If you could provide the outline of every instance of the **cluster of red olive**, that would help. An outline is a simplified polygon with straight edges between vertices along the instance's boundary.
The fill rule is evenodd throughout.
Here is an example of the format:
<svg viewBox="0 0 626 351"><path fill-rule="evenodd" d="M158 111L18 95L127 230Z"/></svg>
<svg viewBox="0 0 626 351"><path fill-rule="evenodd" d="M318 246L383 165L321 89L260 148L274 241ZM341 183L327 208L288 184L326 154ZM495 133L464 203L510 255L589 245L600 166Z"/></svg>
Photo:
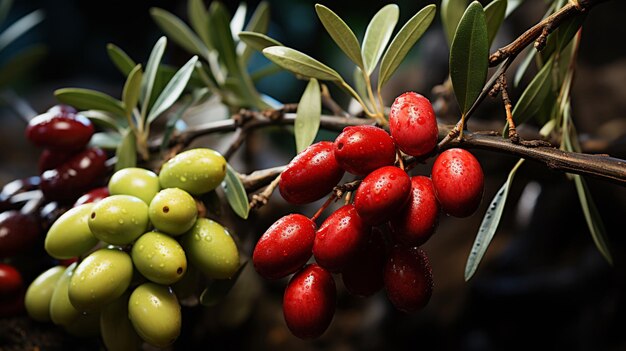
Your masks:
<svg viewBox="0 0 626 351"><path fill-rule="evenodd" d="M394 165L400 152L417 157L428 155L436 146L438 138L437 122L431 103L424 97L411 91L398 97L392 105L389 120L390 135L383 129L373 126L347 126L334 142L324 141L312 145L296 156L281 175L279 189L284 199L291 204L305 204L322 198L334 189L346 171L357 176L364 176L353 197L353 202L336 210L318 228L313 220L299 214L288 214L277 221L260 237L253 254L253 263L258 273L268 279L279 279L295 273L284 290L283 311L288 328L299 338L317 338L328 328L335 311L336 289L332 273L339 273L348 291L356 296L370 296L384 287L391 302L397 309L407 312L417 312L429 302L433 284L431 270L426 253L418 247L429 239L436 230L440 210L457 217L464 217L473 213L481 201L483 189L483 172L475 157L463 149L450 149L439 154L432 168L431 178L423 176L410 177L405 170ZM306 265L313 254L316 263Z"/></svg>

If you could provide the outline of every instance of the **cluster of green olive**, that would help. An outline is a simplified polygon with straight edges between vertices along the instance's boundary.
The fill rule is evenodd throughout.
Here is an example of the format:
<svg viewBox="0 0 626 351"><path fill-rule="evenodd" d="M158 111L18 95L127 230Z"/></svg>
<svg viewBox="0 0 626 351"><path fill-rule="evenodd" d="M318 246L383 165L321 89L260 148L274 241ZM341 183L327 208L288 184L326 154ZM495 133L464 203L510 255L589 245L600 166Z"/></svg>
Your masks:
<svg viewBox="0 0 626 351"><path fill-rule="evenodd" d="M109 196L95 203L86 203L73 208L61 216L48 230L44 247L52 257L59 259L85 257L67 267L56 266L41 274L28 288L25 300L26 308L31 317L40 321L51 320L74 334L88 334L90 328L100 332L108 349L136 349L142 340L159 347L171 345L180 334L181 324L180 306L176 293L178 285L183 284L189 266L211 279L228 279L239 269L239 254L235 243L226 229L219 224L206 218L199 218L197 205L194 197L215 189L225 178L226 162L220 154L210 149L193 149L181 153L164 164L158 176L151 171L140 168L125 168L113 174L108 184Z"/></svg>

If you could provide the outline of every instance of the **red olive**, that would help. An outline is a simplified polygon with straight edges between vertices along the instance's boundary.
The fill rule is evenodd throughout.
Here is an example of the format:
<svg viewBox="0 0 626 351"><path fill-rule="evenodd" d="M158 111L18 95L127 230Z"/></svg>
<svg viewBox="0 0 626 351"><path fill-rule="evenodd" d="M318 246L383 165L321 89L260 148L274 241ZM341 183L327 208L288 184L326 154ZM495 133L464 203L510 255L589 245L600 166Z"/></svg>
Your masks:
<svg viewBox="0 0 626 351"><path fill-rule="evenodd" d="M21 273L11 265L0 263L0 297L3 299L9 296L14 295L18 293L23 290L23 281Z"/></svg>
<svg viewBox="0 0 626 351"><path fill-rule="evenodd" d="M389 118L389 124L390 132L397 146L405 153L414 156L421 156L427 154L433 150L436 145L438 138L438 127L435 114L432 106L428 99L421 95L413 92L407 92L397 97L391 107Z"/></svg>
<svg viewBox="0 0 626 351"><path fill-rule="evenodd" d="M428 302L432 294L433 286L432 271L426 253L422 250L416 247L410 248L396 247L391 251L384 273L384 282L388 297L394 306L399 310L409 313L415 312L423 308Z"/></svg>
<svg viewBox="0 0 626 351"><path fill-rule="evenodd" d="M37 116L30 120L26 130L26 137L36 145L60 151L72 151L79 150L85 147L94 133L94 127L90 120L83 115L55 110Z"/></svg>
<svg viewBox="0 0 626 351"><path fill-rule="evenodd" d="M377 225L385 222L389 219L406 204L410 196L411 180L405 171L397 167L391 166L385 166L370 173L362 182L357 189L354 202L357 211L366 223L373 225Z"/></svg>
<svg viewBox="0 0 626 351"><path fill-rule="evenodd" d="M430 178L422 176L411 177L411 197L407 206L399 213L390 220L390 227L394 240L398 243L407 246L418 246L423 244L432 236L436 229L438 223L439 211L439 205L435 196L434 188Z"/></svg>
<svg viewBox="0 0 626 351"><path fill-rule="evenodd" d="M334 146L334 154L337 161L344 170L353 174L364 176L381 167L386 166L393 165L396 159L396 148L394 142L387 132L380 128L368 125L358 126L346 127L339 136L335 139Z"/></svg>
<svg viewBox="0 0 626 351"><path fill-rule="evenodd" d="M68 105L61 104L57 104L59 105L55 105L48 109L47 113L48 112L56 114L69 114L67 113L76 114L77 110L73 107Z"/></svg>
<svg viewBox="0 0 626 351"><path fill-rule="evenodd" d="M44 149L40 155L38 162L39 171L42 173L48 170L54 169L69 161L72 157L76 155L76 152L58 151L53 150L49 149Z"/></svg>
<svg viewBox="0 0 626 351"><path fill-rule="evenodd" d="M0 213L0 258L12 257L21 253L33 247L40 235L41 229L39 222L36 217L13 210Z"/></svg>
<svg viewBox="0 0 626 351"><path fill-rule="evenodd" d="M88 203L94 203L99 201L109 196L110 194L107 186L95 188L86 193L78 198L72 207L76 207L83 204Z"/></svg>
<svg viewBox="0 0 626 351"><path fill-rule="evenodd" d="M342 280L347 290L353 295L365 297L370 296L383 288L384 284L383 279L383 273L387 256L387 249L383 233L379 229L374 227L371 232L366 241L359 249L342 272Z"/></svg>

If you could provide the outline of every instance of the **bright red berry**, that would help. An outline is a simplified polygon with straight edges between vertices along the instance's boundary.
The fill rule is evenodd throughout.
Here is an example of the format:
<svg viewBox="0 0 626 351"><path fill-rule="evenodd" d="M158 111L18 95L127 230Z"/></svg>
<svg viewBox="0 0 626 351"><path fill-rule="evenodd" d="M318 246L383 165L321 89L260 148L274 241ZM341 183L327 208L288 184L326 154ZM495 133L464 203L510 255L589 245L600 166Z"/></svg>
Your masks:
<svg viewBox="0 0 626 351"><path fill-rule="evenodd" d="M72 151L79 150L85 147L94 133L94 127L90 120L82 115L58 109L53 110L37 116L30 120L26 130L26 137L35 145L61 151Z"/></svg>
<svg viewBox="0 0 626 351"><path fill-rule="evenodd" d="M391 252L385 267L384 276L384 284L389 299L397 309L409 313L416 312L425 306L428 302L432 294L433 285L432 272L426 253L420 249L415 247L411 248L395 247Z"/></svg>
<svg viewBox="0 0 626 351"><path fill-rule="evenodd" d="M396 159L396 149L393 141L387 132L380 128L368 125L358 126L346 127L336 139L334 143L334 154L337 161L344 170L356 175L364 176L377 169L384 166L393 165Z"/></svg>
<svg viewBox="0 0 626 351"><path fill-rule="evenodd" d="M39 237L41 232L41 228L36 216L24 214L18 211L13 210L0 213L0 259L17 255L33 247Z"/></svg>
<svg viewBox="0 0 626 351"><path fill-rule="evenodd" d="M359 249L347 265L342 271L342 280L347 290L353 295L365 297L370 296L383 288L383 273L387 255L387 249L384 237L382 231L374 227L371 232L366 241Z"/></svg>
<svg viewBox="0 0 626 351"><path fill-rule="evenodd" d="M397 167L391 166L385 166L372 172L364 179L357 189L354 202L357 211L366 223L373 225L377 225L387 221L398 211L405 205L410 196L411 180L405 171Z"/></svg>
<svg viewBox="0 0 626 351"><path fill-rule="evenodd" d="M44 149L40 155L38 162L39 172L41 173L58 167L70 160L75 154L75 153L64 151L56 151L48 149Z"/></svg>
<svg viewBox="0 0 626 351"><path fill-rule="evenodd" d="M336 161L333 150L333 143L327 141L323 141L311 145L295 157L281 174L279 185L279 189L282 196L286 201L292 204L302 204L309 203L322 198L332 190L342 178L344 171Z"/></svg>
<svg viewBox="0 0 626 351"><path fill-rule="evenodd" d="M364 223L353 205L347 205L340 208L330 215L321 225L316 234L313 247L313 254L318 264L332 272L336 272L340 271L366 241L371 228Z"/></svg>
<svg viewBox="0 0 626 351"><path fill-rule="evenodd" d="M404 207L401 212L390 220L390 226L391 232L395 241L406 246L418 246L423 244L432 236L436 229L438 223L439 211L439 205L435 196L434 188L430 178L422 176L416 176L411 178L411 197L407 206Z"/></svg>
<svg viewBox="0 0 626 351"><path fill-rule="evenodd" d="M19 271L12 266L7 264L0 263L0 296L3 299L8 296L16 294L23 289L23 280L21 275Z"/></svg>
<svg viewBox="0 0 626 351"><path fill-rule="evenodd" d="M432 180L436 196L443 210L450 215L457 217L466 217L474 213L479 205L483 194L484 178L481 166L477 159L469 152L463 149L449 149L440 154L434 162L432 170Z"/></svg>
<svg viewBox="0 0 626 351"><path fill-rule="evenodd" d="M438 128L435 113L429 100L422 95L412 92L406 92L396 98L391 107L389 118L389 126L391 135L399 148L405 153L414 156L421 156L427 154L433 150L438 140Z"/></svg>
<svg viewBox="0 0 626 351"><path fill-rule="evenodd" d="M283 311L285 320L289 329L294 335L302 339L310 339L320 337L328 327L334 315L336 302L336 290L335 283L331 274L321 267L315 264L310 264L292 277L285 291L283 301Z"/></svg>
<svg viewBox="0 0 626 351"><path fill-rule="evenodd" d="M295 272L305 265L312 253L312 249L315 236L316 225L312 220L300 214L290 214L281 218L272 225L263 235L258 241L253 253L253 262L255 268L260 275L268 279L276 279L284 277Z"/></svg>
<svg viewBox="0 0 626 351"><path fill-rule="evenodd" d="M76 207L83 204L88 203L92 203L97 202L109 196L110 194L107 186L104 187L94 188L78 198L72 207Z"/></svg>

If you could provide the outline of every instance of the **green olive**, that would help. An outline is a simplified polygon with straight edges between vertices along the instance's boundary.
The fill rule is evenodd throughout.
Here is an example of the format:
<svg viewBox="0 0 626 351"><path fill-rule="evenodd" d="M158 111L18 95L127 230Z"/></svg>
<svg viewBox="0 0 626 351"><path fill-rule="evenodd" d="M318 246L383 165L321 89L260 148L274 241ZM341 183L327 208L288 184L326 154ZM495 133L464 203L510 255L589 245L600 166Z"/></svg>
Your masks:
<svg viewBox="0 0 626 351"><path fill-rule="evenodd" d="M79 264L70 280L69 293L69 298L72 305L82 312L98 310L101 307L122 295L129 285L131 281L133 273L133 265L131 259L128 254L122 251L114 249L101 249L91 254L87 257Z"/></svg>
<svg viewBox="0 0 626 351"><path fill-rule="evenodd" d="M95 237L107 243L118 245L125 245L130 243L146 231L149 222L148 211L148 205L137 197L126 195L112 195L96 203L92 209L88 222L89 227Z"/></svg>
<svg viewBox="0 0 626 351"><path fill-rule="evenodd" d="M65 328L66 331L73 336L83 338L88 338L98 336L100 331L100 312L93 312L91 313L81 313L77 319L67 326Z"/></svg>
<svg viewBox="0 0 626 351"><path fill-rule="evenodd" d="M172 235L178 235L182 234L188 230L194 225L198 213L195 200L188 192L177 188L169 188L160 191L154 198L149 206L149 217L152 224L159 230Z"/></svg>
<svg viewBox="0 0 626 351"><path fill-rule="evenodd" d="M205 148L197 148L182 152L164 164L160 172L159 177L160 184L162 188L169 188L178 187L188 192L193 195L199 195L210 191L216 188L224 179L226 172L226 161L221 154L213 150Z"/></svg>
<svg viewBox="0 0 626 351"><path fill-rule="evenodd" d="M63 326L68 326L78 319L81 314L70 302L68 293L69 283L77 265L76 262L67 267L67 268L57 283L51 298L50 307L50 316L53 323Z"/></svg>
<svg viewBox="0 0 626 351"><path fill-rule="evenodd" d="M165 347L170 345L176 340L180 333L181 325L181 315L180 306L175 295L169 287L164 286L153 283L146 283L136 288L130 296L128 307L129 317L138 335L145 341L157 347Z"/></svg>
<svg viewBox="0 0 626 351"><path fill-rule="evenodd" d="M30 317L38 321L46 321L50 320L50 305L53 293L57 283L63 274L66 267L62 266L55 266L42 273L31 283L26 292L25 297L25 307Z"/></svg>
<svg viewBox="0 0 626 351"><path fill-rule="evenodd" d="M181 241L188 257L189 261L201 272L210 278L219 279L224 279L229 278L236 272L239 267L239 254L235 242L226 229L216 222L205 218L199 218L193 228L184 235Z"/></svg>
<svg viewBox="0 0 626 351"><path fill-rule="evenodd" d="M150 232L143 235L137 240L133 246L131 254L133 262L138 271L148 279L156 283L168 285L178 281L184 274L187 268L187 263L185 253L179 243L174 239L168 235L157 232Z"/></svg>
<svg viewBox="0 0 626 351"><path fill-rule="evenodd" d="M111 178L108 184L108 190L111 195L129 195L134 196L142 200L148 205L152 199L158 192L160 188L158 176L153 172L149 170L141 168L124 168L114 173Z"/></svg>
<svg viewBox="0 0 626 351"><path fill-rule="evenodd" d="M50 228L45 239L45 248L49 255L58 259L66 259L82 255L97 244L98 240L92 233L88 224L88 219L94 206L94 203L87 203L71 209L66 212L57 219Z"/></svg>
<svg viewBox="0 0 626 351"><path fill-rule="evenodd" d="M103 308L100 315L100 330L102 338L107 350L116 351L134 351L139 350L142 343L130 321L128 311L128 304L130 293L126 293Z"/></svg>

